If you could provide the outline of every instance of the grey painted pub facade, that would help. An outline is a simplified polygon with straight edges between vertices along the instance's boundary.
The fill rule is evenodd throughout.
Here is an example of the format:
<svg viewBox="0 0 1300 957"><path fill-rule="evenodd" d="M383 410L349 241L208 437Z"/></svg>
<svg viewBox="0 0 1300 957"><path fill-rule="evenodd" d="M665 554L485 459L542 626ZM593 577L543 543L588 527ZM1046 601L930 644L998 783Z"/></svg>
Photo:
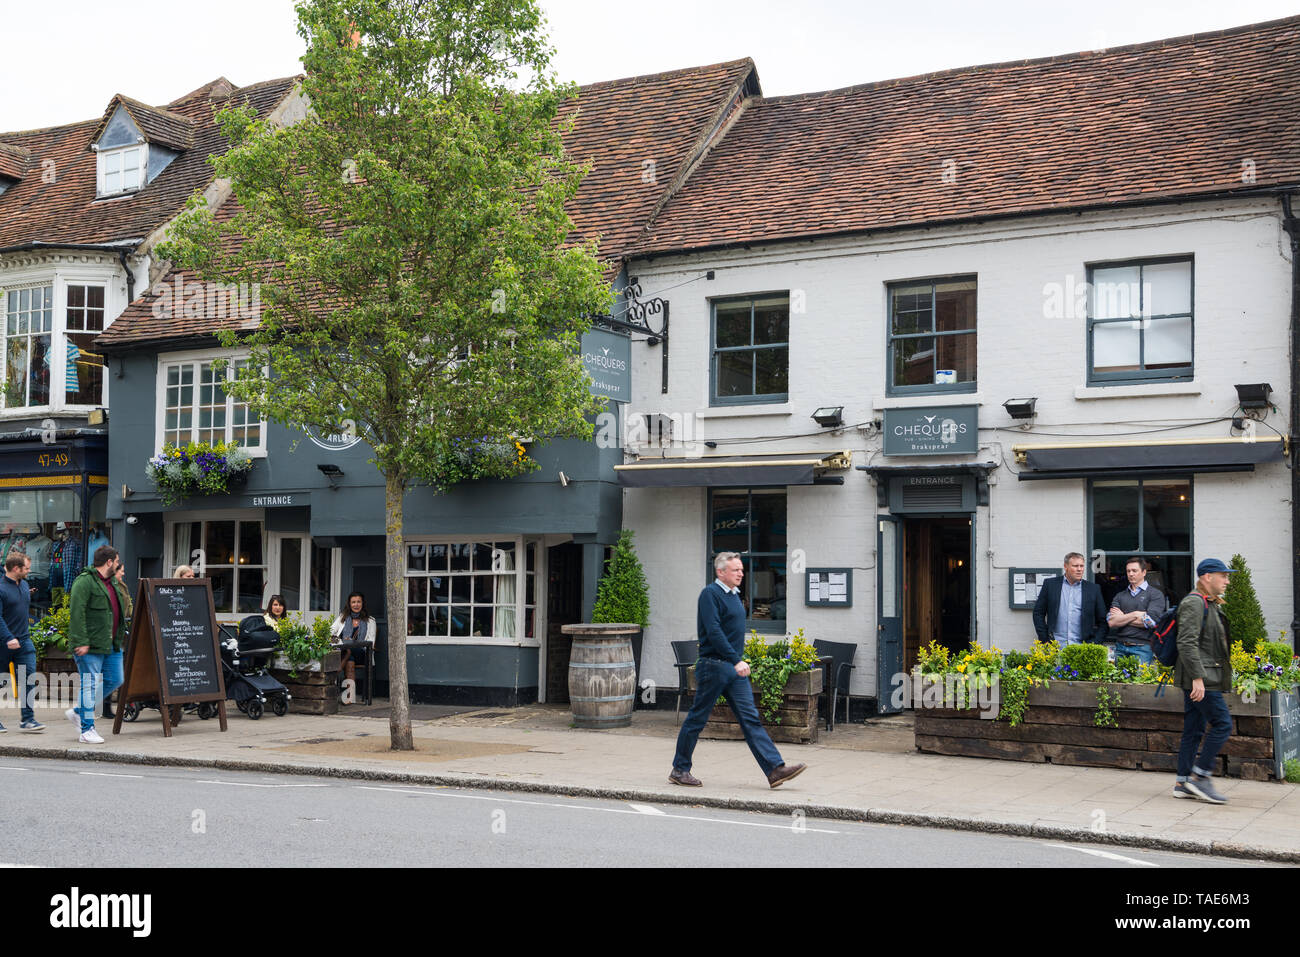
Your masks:
<svg viewBox="0 0 1300 957"><path fill-rule="evenodd" d="M114 398L110 425L108 518L131 573L145 577L169 575L177 564L200 562L213 584L219 619L232 622L261 611L269 594L283 594L290 609L309 617L338 613L350 591L361 591L379 623L376 688L387 691L387 628L390 617L384 602L384 485L366 444L312 435L250 418L230 399L201 387L212 379L211 359L232 355L213 340L108 349ZM516 479L469 481L441 495L424 486L409 490L405 504L408 670L412 701L507 706L566 699L567 646L559 627L589 616L606 549L618 539L623 501L612 466L621 463L621 449L568 440L528 449L540 468ZM238 419L239 438L255 459L245 485L235 494L189 499L172 508L164 505L146 471L146 463L167 441L226 440ZM164 419L180 407L210 427L164 434Z"/></svg>

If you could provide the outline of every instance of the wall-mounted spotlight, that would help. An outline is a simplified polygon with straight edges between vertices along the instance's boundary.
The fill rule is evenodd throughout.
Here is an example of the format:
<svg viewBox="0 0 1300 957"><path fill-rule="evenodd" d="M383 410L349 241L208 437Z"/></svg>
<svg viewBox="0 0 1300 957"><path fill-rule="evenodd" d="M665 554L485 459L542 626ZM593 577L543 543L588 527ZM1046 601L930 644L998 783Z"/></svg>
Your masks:
<svg viewBox="0 0 1300 957"><path fill-rule="evenodd" d="M840 427L843 423L843 406L835 407L822 407L817 409L811 416L820 426L829 428L834 427Z"/></svg>
<svg viewBox="0 0 1300 957"><path fill-rule="evenodd" d="M328 463L318 464L317 468L321 471L330 483L331 488L338 488L337 484L343 477L344 473L337 465Z"/></svg>
<svg viewBox="0 0 1300 957"><path fill-rule="evenodd" d="M566 487L570 484L570 480L563 470L558 473L559 480L562 487Z"/></svg>
<svg viewBox="0 0 1300 957"><path fill-rule="evenodd" d="M1010 399L1003 403L1004 408L1012 419L1020 420L1031 419L1036 415L1036 397L1022 398Z"/></svg>
<svg viewBox="0 0 1300 957"><path fill-rule="evenodd" d="M1234 386L1237 392L1240 406L1243 410L1256 409L1268 409L1270 404L1271 385L1266 383L1253 383L1251 384L1238 384Z"/></svg>

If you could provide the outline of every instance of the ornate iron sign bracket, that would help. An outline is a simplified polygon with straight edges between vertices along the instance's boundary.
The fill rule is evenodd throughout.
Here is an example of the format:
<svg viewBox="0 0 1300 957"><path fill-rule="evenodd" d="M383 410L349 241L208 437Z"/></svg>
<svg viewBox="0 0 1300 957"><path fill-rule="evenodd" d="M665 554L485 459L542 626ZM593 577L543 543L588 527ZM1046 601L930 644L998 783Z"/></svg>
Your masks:
<svg viewBox="0 0 1300 957"><path fill-rule="evenodd" d="M641 300L642 291L638 282L631 282L624 291L624 318L617 318L611 315L600 315L590 316L593 326L631 334L646 335L648 345L662 345L662 377L661 392L666 394L668 390L668 353L669 303L658 296L647 300ZM652 323L653 317L661 317L657 330Z"/></svg>

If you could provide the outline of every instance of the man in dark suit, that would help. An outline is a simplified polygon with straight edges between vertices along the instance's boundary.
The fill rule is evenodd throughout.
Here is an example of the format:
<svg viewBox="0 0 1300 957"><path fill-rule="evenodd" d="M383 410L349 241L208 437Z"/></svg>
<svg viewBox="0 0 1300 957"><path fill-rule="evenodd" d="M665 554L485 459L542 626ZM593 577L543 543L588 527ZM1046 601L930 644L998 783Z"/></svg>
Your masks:
<svg viewBox="0 0 1300 957"><path fill-rule="evenodd" d="M1033 615L1035 629L1040 641L1056 640L1061 646L1080 642L1101 643L1106 640L1109 629L1106 606L1099 586L1084 579L1085 559L1080 553L1072 552L1065 556L1062 576L1050 578L1044 584L1036 600Z"/></svg>

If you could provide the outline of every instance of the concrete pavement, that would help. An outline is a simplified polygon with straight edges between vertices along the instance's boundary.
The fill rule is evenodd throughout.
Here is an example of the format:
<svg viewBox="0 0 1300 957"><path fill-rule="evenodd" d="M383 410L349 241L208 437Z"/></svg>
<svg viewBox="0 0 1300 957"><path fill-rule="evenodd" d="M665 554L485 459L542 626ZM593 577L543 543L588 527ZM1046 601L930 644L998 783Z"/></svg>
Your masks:
<svg viewBox="0 0 1300 957"><path fill-rule="evenodd" d="M777 790L770 790L743 742L700 741L693 770L705 787L685 789L668 783L676 731L672 712L636 712L632 728L609 731L574 730L567 708L548 706L449 713L452 709L414 709L415 752L389 752L387 718L344 712L336 716L271 715L254 722L231 708L229 731L221 733L216 722L187 714L170 739L163 736L159 712L149 710L114 736L109 722L98 720L105 745L81 745L60 710L37 710L48 730L42 734L17 734L16 713L0 715L9 733L0 736L0 757L14 755L316 774L362 779L428 783L789 813L799 809L811 817L907 824L1300 863L1300 788L1287 783L1218 779L1215 784L1230 800L1225 807L1172 798L1172 774L924 755L913 750L907 717L839 727L812 746L779 745L787 762L806 761L810 770Z"/></svg>

